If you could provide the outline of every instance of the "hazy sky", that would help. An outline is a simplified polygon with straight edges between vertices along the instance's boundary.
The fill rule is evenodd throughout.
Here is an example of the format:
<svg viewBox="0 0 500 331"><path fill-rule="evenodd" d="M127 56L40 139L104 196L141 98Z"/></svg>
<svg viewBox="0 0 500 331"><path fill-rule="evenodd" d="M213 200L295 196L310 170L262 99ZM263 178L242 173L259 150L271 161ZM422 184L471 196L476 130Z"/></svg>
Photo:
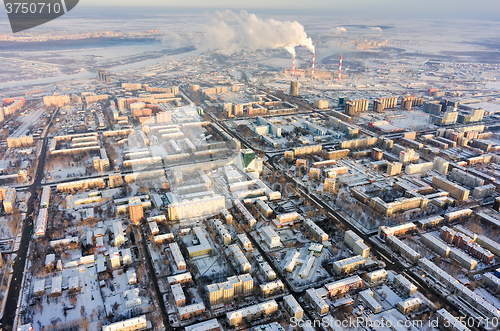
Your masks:
<svg viewBox="0 0 500 331"><path fill-rule="evenodd" d="M150 6L173 7L214 8L242 9L264 8L289 10L298 9L304 9L312 11L336 11L348 13L355 13L377 15L404 15L400 19L406 15L411 16L424 16L429 15L434 17L439 16L446 18L454 17L500 19L500 2L496 0L478 0L474 1L468 0L208 0L135 0L81 0L79 5L88 6L112 6L116 5L125 6Z"/></svg>

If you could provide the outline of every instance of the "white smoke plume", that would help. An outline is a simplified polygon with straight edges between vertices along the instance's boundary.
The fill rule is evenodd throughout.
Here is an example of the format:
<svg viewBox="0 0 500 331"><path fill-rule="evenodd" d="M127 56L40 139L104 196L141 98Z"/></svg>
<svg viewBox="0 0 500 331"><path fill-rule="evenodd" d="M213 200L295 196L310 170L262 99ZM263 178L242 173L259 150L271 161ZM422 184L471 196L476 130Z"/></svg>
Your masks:
<svg viewBox="0 0 500 331"><path fill-rule="evenodd" d="M207 27L207 39L210 43L211 47L218 49L221 53L228 55L232 54L239 50L244 49L254 51L260 49L275 49L284 48L295 57L295 47L302 46L307 48L314 53L315 49L312 43L312 39L308 37L302 25L296 21L287 21L283 22L272 19L268 19L264 20L243 10L238 14L228 10L223 12L217 12L211 26Z"/></svg>
<svg viewBox="0 0 500 331"><path fill-rule="evenodd" d="M382 32L382 29L379 27L378 27L373 26L369 27L369 29L379 34L383 33Z"/></svg>
<svg viewBox="0 0 500 331"><path fill-rule="evenodd" d="M335 27L337 28L333 28L332 31L334 32L338 35L345 33L347 33L346 29L343 27Z"/></svg>

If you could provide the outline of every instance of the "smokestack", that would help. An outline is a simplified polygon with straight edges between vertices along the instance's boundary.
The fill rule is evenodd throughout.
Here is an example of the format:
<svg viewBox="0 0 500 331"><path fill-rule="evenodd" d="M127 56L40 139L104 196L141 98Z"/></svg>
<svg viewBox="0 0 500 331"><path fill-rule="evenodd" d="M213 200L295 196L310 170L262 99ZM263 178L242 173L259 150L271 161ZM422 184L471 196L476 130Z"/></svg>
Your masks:
<svg viewBox="0 0 500 331"><path fill-rule="evenodd" d="M342 60L342 55L340 55L339 69L338 76L338 81L341 81L341 76Z"/></svg>
<svg viewBox="0 0 500 331"><path fill-rule="evenodd" d="M293 56L292 69L292 77L296 76L295 75L295 55Z"/></svg>
<svg viewBox="0 0 500 331"><path fill-rule="evenodd" d="M315 58L315 52L313 52L312 68L311 71L311 79L314 79L314 74Z"/></svg>

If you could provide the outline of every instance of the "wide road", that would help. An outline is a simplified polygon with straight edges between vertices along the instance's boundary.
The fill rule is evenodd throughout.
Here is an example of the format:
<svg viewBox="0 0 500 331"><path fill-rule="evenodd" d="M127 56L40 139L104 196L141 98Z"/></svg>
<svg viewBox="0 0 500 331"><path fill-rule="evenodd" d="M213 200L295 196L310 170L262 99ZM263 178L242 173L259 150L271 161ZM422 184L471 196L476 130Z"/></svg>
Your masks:
<svg viewBox="0 0 500 331"><path fill-rule="evenodd" d="M27 202L27 212L22 231L22 236L15 263L13 267L12 281L8 291L6 304L3 317L1 321L4 327L7 326L13 327L22 280L24 271L27 252L29 245L33 227L33 219L32 214L34 210L35 201L38 201L37 189L41 187L41 181L43 177L43 172L45 161L47 142L44 141L39 158L38 166L36 172L33 184L28 189L30 196Z"/></svg>
<svg viewBox="0 0 500 331"><path fill-rule="evenodd" d="M4 327L9 326L12 330L16 313L18 300L21 289L21 285L25 267L27 253L31 237L32 238L34 205L38 198L37 190L42 186L41 182L44 174L44 167L46 158L47 144L48 140L44 139L38 159L38 163L34 179L33 184L28 187L28 191L30 196L27 202L27 214L22 230L22 235L19 248L17 252L17 256L14 264L11 284L8 290L4 313L0 321ZM45 131L45 135L47 134L54 118L60 110L58 108L54 113Z"/></svg>
<svg viewBox="0 0 500 331"><path fill-rule="evenodd" d="M164 330L168 331L172 331L175 329L171 327L169 320L164 301L163 296L159 288L155 270L152 261L148 248L147 242L146 241L147 237L144 228L145 224L140 224L137 231L140 232L142 248L144 256L145 263L148 273L153 285L153 289L155 290L159 306L163 321L164 326ZM140 244L137 242L138 238L135 239L138 246Z"/></svg>

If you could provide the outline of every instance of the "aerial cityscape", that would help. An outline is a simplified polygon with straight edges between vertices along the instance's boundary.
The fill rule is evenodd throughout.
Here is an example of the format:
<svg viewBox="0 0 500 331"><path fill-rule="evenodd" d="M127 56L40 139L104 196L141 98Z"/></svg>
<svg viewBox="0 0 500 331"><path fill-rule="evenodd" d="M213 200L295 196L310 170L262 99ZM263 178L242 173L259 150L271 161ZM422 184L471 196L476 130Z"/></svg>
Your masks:
<svg viewBox="0 0 500 331"><path fill-rule="evenodd" d="M500 21L475 19L333 16L326 12L206 9L92 9L82 6L54 21L13 34L6 17L0 17L0 330L34 331L71 330L104 331L164 330L175 331L407 330L492 331L500 327Z"/></svg>

